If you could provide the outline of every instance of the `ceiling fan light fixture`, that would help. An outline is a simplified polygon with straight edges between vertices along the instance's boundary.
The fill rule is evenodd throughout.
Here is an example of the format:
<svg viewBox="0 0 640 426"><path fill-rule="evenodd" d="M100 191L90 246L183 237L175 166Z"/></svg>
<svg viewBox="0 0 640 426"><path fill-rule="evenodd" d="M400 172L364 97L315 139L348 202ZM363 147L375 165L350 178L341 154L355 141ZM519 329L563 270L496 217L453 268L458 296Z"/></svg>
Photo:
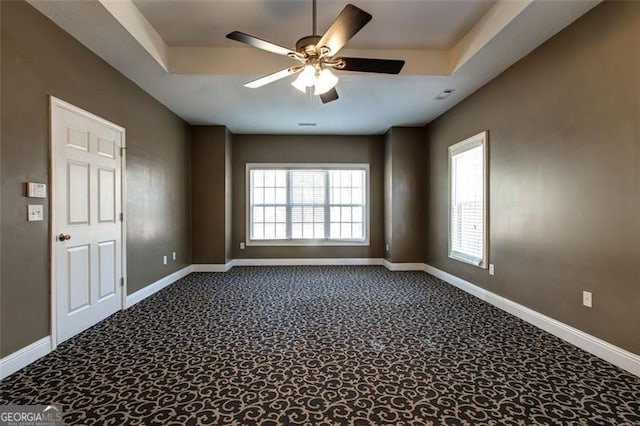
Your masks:
<svg viewBox="0 0 640 426"><path fill-rule="evenodd" d="M326 93L335 87L339 80L339 78L332 73L329 69L325 68L320 71L317 77L315 84L315 95L321 95Z"/></svg>
<svg viewBox="0 0 640 426"><path fill-rule="evenodd" d="M297 78L290 84L303 93L306 93L306 88L314 86L316 81L315 74L315 68L311 65L305 65L303 69L299 74Z"/></svg>
<svg viewBox="0 0 640 426"><path fill-rule="evenodd" d="M306 90L307 86L299 81L300 79L298 76L291 84L291 85L301 92L306 93Z"/></svg>

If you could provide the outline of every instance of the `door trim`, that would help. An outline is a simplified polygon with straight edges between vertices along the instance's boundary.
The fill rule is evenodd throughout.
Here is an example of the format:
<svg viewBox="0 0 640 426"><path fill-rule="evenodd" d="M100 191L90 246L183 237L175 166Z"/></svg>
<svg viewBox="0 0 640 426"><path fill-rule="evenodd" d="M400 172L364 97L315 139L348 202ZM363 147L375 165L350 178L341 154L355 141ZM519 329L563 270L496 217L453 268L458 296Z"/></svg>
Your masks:
<svg viewBox="0 0 640 426"><path fill-rule="evenodd" d="M124 281L121 290L120 310L124 310L126 306L127 283L126 228L127 213L126 208L126 134L125 128L73 105L54 96L49 95L49 186L50 190L49 205L49 251L50 273L50 322L51 350L56 349L58 342L57 327L57 298L55 250L54 244L56 243L54 226L55 226L56 213L54 208L56 199L55 188L55 151L53 143L53 114L54 108L59 107L84 116L113 128L121 133L122 137L121 162L121 208L122 212L121 231L121 275Z"/></svg>

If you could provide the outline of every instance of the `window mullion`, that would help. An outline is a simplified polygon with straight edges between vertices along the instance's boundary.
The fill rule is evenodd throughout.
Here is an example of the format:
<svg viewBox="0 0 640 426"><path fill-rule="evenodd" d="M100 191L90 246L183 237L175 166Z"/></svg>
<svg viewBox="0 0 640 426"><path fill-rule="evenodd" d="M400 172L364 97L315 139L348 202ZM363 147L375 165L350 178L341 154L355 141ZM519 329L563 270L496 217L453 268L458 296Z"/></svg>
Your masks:
<svg viewBox="0 0 640 426"><path fill-rule="evenodd" d="M330 239L330 185L329 187L330 181L330 177L329 179L330 172L329 170L325 170L324 182L325 184L324 221L324 231L325 239Z"/></svg>
<svg viewBox="0 0 640 426"><path fill-rule="evenodd" d="M249 184L248 182L249 201L249 205L247 215L248 219L248 223L249 229L247 230L248 235L246 237L247 240L251 240L253 237L253 227L254 229L253 220L253 212L254 202L253 198L254 194L253 181L253 170L249 170L248 176Z"/></svg>
<svg viewBox="0 0 640 426"><path fill-rule="evenodd" d="M292 239L292 209L291 202L292 204L291 187L291 171L287 169L286 174L286 237L288 240Z"/></svg>

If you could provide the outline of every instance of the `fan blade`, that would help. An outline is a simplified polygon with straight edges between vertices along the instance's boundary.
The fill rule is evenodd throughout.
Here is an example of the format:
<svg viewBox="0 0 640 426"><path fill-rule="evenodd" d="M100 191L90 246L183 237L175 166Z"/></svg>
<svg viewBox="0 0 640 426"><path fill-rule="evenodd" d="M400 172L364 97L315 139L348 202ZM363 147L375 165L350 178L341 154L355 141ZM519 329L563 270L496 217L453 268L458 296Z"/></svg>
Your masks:
<svg viewBox="0 0 640 426"><path fill-rule="evenodd" d="M345 66L342 68L337 68L342 70L349 71L368 72L375 73L398 74L404 66L405 62L404 60L395 60L381 59L363 58L341 57L340 59L345 62Z"/></svg>
<svg viewBox="0 0 640 426"><path fill-rule="evenodd" d="M330 49L329 56L333 56L361 29L372 19L371 15L351 4L348 4L337 17L330 27L325 33L317 44L318 47L326 46Z"/></svg>
<svg viewBox="0 0 640 426"><path fill-rule="evenodd" d="M296 55L296 53L290 49L264 40L254 36L244 33L238 31L234 31L226 35L227 38L243 43L250 45L250 46L284 56Z"/></svg>
<svg viewBox="0 0 640 426"><path fill-rule="evenodd" d="M244 84L245 87L252 88L257 88L273 82L286 77L290 75L295 74L301 71L303 67L299 66L297 67L293 67L278 71L274 73L261 77L257 79Z"/></svg>
<svg viewBox="0 0 640 426"><path fill-rule="evenodd" d="M337 91L333 88L327 92L323 94L319 95L322 102L324 104L331 102L338 99L339 97Z"/></svg>

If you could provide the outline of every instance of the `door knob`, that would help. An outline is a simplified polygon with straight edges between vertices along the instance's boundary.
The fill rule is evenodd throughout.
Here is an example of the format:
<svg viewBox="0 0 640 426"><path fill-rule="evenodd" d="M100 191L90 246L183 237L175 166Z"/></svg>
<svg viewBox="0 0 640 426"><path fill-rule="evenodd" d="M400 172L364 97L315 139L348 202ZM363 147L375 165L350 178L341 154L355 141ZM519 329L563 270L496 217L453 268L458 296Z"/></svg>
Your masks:
<svg viewBox="0 0 640 426"><path fill-rule="evenodd" d="M70 240L71 238L72 237L68 234L60 233L58 236L58 240L61 241Z"/></svg>

